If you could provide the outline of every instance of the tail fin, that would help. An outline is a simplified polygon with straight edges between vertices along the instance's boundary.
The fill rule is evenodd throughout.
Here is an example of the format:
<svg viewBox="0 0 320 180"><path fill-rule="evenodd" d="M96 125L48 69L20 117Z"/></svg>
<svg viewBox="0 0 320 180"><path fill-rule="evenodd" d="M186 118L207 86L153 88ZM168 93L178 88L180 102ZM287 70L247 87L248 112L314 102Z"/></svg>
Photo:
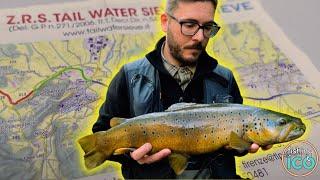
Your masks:
<svg viewBox="0 0 320 180"><path fill-rule="evenodd" d="M89 169L95 168L96 167L103 163L112 153L112 151L110 154L106 153L105 149L99 148L99 145L97 145L97 141L98 137L100 134L98 133L94 133L96 134L89 135L82 138L78 140L78 142L82 148L85 153L84 158L86 167Z"/></svg>

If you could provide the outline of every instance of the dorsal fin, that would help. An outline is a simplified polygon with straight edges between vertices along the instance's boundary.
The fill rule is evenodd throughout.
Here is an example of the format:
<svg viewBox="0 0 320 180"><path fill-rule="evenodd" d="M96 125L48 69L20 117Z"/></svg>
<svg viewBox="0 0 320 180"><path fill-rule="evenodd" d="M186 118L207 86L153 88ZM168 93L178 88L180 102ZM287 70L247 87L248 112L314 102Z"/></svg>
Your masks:
<svg viewBox="0 0 320 180"><path fill-rule="evenodd" d="M218 103L206 104L188 103L177 103L172 105L166 110L164 111L168 112L172 112L184 110L187 110L195 108L201 108L210 107L214 108L225 107L245 107L245 106L240 104L224 103Z"/></svg>
<svg viewBox="0 0 320 180"><path fill-rule="evenodd" d="M196 108L209 106L208 104L204 104L190 103L177 103L172 105L166 110L164 111L169 112L171 112L183 110L192 108Z"/></svg>
<svg viewBox="0 0 320 180"><path fill-rule="evenodd" d="M110 126L113 127L114 127L121 124L126 122L126 119L124 118L117 117L113 117L110 121Z"/></svg>

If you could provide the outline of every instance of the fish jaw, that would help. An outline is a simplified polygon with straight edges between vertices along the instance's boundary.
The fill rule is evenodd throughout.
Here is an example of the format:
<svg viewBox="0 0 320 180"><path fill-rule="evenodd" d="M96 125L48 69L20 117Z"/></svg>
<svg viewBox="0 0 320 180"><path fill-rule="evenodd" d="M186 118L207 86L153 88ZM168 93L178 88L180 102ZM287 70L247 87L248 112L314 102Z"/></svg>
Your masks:
<svg viewBox="0 0 320 180"><path fill-rule="evenodd" d="M302 136L304 133L306 129L306 126L302 123L303 124L298 123L300 124L294 123L296 124L291 124L287 127L282 130L279 136L279 142L287 142L298 138Z"/></svg>

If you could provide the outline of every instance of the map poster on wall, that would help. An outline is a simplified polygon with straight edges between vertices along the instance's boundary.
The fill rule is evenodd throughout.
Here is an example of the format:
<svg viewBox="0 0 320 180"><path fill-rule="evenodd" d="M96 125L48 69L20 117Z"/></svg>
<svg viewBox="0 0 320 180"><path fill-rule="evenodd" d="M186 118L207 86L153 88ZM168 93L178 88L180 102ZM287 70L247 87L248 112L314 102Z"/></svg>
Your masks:
<svg viewBox="0 0 320 180"><path fill-rule="evenodd" d="M91 0L87 1L31 6L21 8L0 10L0 32L1 36L0 49L0 179L89 179L122 178L119 164L108 162L90 172L84 166L83 153L77 142L79 138L92 133L91 128L97 117L99 108L103 102L111 79L124 64L141 57L154 48L155 43L164 35L159 25L159 16L163 11L163 2L159 0L112 1L108 0ZM272 179L276 177L293 178L304 177L314 179L320 175L318 164L320 144L318 140L320 124L320 99L319 82L316 78L320 76L308 57L293 44L267 14L258 1L250 0L225 0L219 2L216 20L222 28L218 35L211 40L207 48L208 53L218 59L219 63L232 69L239 85L245 104L269 109L302 118L307 127L307 132L298 142L275 145L271 150L250 154L236 159L237 173L244 178L261 178Z"/></svg>

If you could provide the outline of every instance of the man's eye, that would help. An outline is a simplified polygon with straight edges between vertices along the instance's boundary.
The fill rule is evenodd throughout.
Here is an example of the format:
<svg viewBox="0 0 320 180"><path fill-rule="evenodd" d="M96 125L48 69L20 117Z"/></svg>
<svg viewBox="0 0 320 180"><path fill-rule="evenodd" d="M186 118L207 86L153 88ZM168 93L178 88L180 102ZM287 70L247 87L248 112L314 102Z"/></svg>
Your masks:
<svg viewBox="0 0 320 180"><path fill-rule="evenodd" d="M193 23L184 23L183 26L187 28L193 28L197 27L197 24Z"/></svg>

